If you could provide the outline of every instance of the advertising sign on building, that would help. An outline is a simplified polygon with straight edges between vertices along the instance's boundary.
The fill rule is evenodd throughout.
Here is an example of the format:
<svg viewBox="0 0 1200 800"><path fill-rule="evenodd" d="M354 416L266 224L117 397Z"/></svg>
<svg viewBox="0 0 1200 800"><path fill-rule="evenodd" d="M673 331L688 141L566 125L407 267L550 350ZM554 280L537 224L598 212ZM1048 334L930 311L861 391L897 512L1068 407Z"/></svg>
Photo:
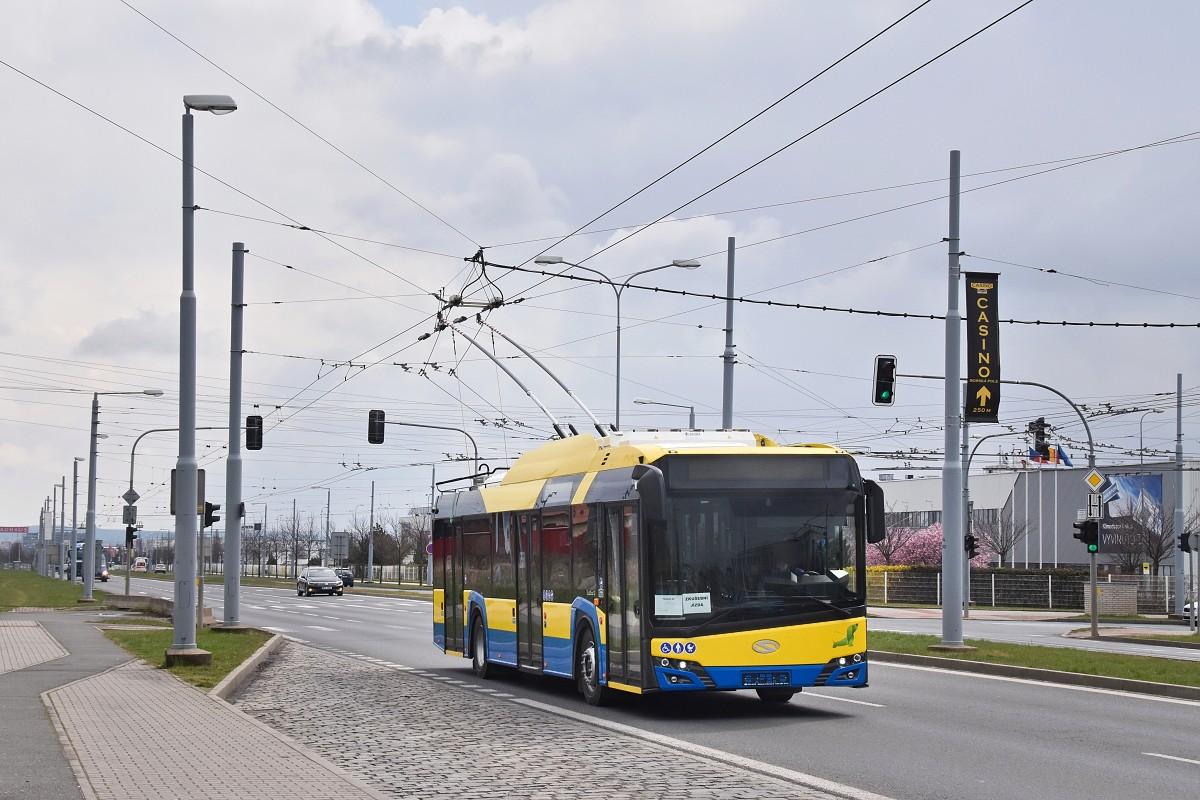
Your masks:
<svg viewBox="0 0 1200 800"><path fill-rule="evenodd" d="M1141 554L1161 549L1156 546L1164 537L1163 484L1162 474L1110 475L1106 488L1102 491L1103 510L1099 535L1099 552L1107 554L1124 554L1137 559L1131 563L1141 563Z"/></svg>

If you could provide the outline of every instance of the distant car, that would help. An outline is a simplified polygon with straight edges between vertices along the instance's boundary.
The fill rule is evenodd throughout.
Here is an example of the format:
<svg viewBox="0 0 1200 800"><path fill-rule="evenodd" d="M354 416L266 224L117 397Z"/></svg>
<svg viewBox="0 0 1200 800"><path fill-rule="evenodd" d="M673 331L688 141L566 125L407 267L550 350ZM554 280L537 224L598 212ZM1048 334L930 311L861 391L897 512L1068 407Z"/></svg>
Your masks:
<svg viewBox="0 0 1200 800"><path fill-rule="evenodd" d="M344 586L351 588L354 586L354 578L353 571L347 568L336 568L334 571L341 580Z"/></svg>
<svg viewBox="0 0 1200 800"><path fill-rule="evenodd" d="M333 569L326 567L308 567L302 571L297 581L297 596L310 596L317 593L335 594L339 596L343 594L343 583Z"/></svg>
<svg viewBox="0 0 1200 800"><path fill-rule="evenodd" d="M166 565L162 563L157 563L154 567L154 573L166 573L167 569Z"/></svg>

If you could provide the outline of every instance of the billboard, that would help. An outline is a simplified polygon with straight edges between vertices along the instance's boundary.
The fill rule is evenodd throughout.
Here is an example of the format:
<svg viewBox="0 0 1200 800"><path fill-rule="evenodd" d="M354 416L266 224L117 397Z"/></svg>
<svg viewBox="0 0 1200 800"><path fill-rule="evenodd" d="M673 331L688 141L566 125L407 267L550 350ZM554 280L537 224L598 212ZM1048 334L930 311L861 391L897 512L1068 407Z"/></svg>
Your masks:
<svg viewBox="0 0 1200 800"><path fill-rule="evenodd" d="M1099 553L1124 553L1132 554L1146 552L1148 542L1162 539L1164 518L1163 507L1163 480L1161 474L1135 474L1131 475L1107 475L1108 483L1102 491L1102 516L1099 535Z"/></svg>

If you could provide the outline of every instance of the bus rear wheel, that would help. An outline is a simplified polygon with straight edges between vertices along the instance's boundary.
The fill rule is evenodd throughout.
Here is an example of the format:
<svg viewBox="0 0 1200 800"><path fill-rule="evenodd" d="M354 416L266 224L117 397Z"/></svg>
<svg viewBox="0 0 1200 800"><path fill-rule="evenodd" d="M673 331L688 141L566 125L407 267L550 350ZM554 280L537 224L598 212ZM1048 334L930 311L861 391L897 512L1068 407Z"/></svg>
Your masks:
<svg viewBox="0 0 1200 800"><path fill-rule="evenodd" d="M490 666L486 659L486 636L481 619L478 615L473 619L471 636L472 646L472 668L475 675L481 679L488 679L490 672Z"/></svg>
<svg viewBox="0 0 1200 800"><path fill-rule="evenodd" d="M600 673L598 657L598 649L593 632L590 627L584 627L581 632L577 661L577 677L578 687L587 703L594 706L599 706L604 704L607 694L605 687L600 684Z"/></svg>
<svg viewBox="0 0 1200 800"><path fill-rule="evenodd" d="M793 696L796 692L789 688L759 688L756 691L760 699L765 702L772 703L787 703Z"/></svg>

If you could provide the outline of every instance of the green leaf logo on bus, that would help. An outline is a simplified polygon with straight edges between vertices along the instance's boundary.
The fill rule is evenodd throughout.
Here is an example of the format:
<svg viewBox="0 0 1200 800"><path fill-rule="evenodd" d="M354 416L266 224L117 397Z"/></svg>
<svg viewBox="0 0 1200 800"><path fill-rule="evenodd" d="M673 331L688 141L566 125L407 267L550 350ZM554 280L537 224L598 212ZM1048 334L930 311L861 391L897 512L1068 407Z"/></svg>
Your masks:
<svg viewBox="0 0 1200 800"><path fill-rule="evenodd" d="M859 623L853 623L847 627L845 635L842 639L833 642L832 647L836 648L843 647L848 647L853 645L856 634L859 627Z"/></svg>

